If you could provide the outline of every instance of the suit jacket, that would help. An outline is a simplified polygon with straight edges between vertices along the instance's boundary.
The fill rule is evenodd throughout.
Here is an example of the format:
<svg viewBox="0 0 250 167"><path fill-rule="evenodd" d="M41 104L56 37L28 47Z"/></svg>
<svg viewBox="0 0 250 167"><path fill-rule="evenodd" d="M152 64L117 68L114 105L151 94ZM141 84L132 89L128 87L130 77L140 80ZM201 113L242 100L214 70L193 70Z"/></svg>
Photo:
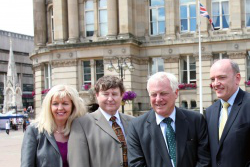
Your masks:
<svg viewBox="0 0 250 167"><path fill-rule="evenodd" d="M68 148L69 152L68 155L68 159L70 167L78 167L82 166L87 167L116 167L120 166L123 161L122 150L122 146L114 131L108 122L103 115L98 109L94 112L81 117L74 120L71 129L69 140ZM128 124L132 116L128 116L121 113L120 112L120 116L126 135L127 131Z"/></svg>
<svg viewBox="0 0 250 167"><path fill-rule="evenodd" d="M165 166L172 167L172 165L160 126L156 124L155 112L152 110L147 113L131 121L129 127L127 139L128 147L128 159L130 167L161 167ZM210 158L208 140L207 129L206 122L203 116L197 112L194 112L177 108L176 109L176 120L175 125L176 131L177 163L177 167L191 167L200 166L204 167L210 165Z"/></svg>
<svg viewBox="0 0 250 167"><path fill-rule="evenodd" d="M247 162L250 162L250 94L239 89L239 91L236 97L229 116L223 131L220 142L218 138L219 130L219 117L221 108L221 104L220 99L207 109L206 113L206 117L208 125L208 129L210 145L212 162L213 167L219 166L226 167L242 167L246 166Z"/></svg>
<svg viewBox="0 0 250 167"><path fill-rule="evenodd" d="M24 136L22 145L21 154L21 167L63 167L63 163L60 152L56 143L56 141L53 135L49 135L47 132L39 133L37 128L33 125L32 125L27 128L27 129Z"/></svg>

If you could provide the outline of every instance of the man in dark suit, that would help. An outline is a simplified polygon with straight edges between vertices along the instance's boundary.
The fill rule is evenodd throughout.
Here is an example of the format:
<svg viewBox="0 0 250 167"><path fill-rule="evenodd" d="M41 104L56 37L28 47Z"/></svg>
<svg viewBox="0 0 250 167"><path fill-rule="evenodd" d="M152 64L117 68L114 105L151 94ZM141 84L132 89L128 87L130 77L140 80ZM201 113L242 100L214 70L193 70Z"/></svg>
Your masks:
<svg viewBox="0 0 250 167"><path fill-rule="evenodd" d="M212 82L212 86L219 100L207 109L206 113L206 117L208 125L208 129L211 153L212 165L214 167L220 166L221 167L245 167L248 162L250 162L250 94L246 92L239 88L239 85L241 78L240 72L238 64L229 59L223 59L218 61L213 64L210 70L210 77Z"/></svg>
<svg viewBox="0 0 250 167"><path fill-rule="evenodd" d="M129 166L134 167L144 166L151 167L191 167L200 166L204 167L210 165L210 157L206 122L203 116L199 113L186 110L175 107L175 102L178 97L178 82L176 77L172 74L164 72L158 72L149 78L147 86L147 89L149 93L151 105L153 109L147 113L134 119L130 122L127 139L128 147L128 156Z"/></svg>
<svg viewBox="0 0 250 167"><path fill-rule="evenodd" d="M79 118L74 121L72 125L68 146L69 150L68 155L69 166L72 167L119 167L117 166L127 167L127 147L125 139L129 122L132 117L121 113L120 114L118 110L120 107L124 91L125 91L124 86L121 80L114 76L104 76L98 80L95 86L96 97L99 105L99 107L96 111Z"/></svg>

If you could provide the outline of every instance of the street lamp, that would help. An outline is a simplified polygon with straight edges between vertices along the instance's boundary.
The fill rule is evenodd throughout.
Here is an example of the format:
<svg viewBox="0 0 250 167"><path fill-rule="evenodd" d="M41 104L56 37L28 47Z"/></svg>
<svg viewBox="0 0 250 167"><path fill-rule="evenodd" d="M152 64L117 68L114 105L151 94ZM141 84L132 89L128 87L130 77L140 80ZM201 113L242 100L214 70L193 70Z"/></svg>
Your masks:
<svg viewBox="0 0 250 167"><path fill-rule="evenodd" d="M112 72L114 69L118 74L119 72L119 76L121 79L123 83L123 79L125 79L125 71L128 70L131 72L135 71L133 70L135 69L133 65L132 60L130 57L116 57L116 56L110 59L110 64L109 64L107 69ZM116 68L113 64L113 61L117 61L117 65ZM124 105L122 105L122 113L124 113ZM128 62L130 59L130 65L127 64L127 60Z"/></svg>

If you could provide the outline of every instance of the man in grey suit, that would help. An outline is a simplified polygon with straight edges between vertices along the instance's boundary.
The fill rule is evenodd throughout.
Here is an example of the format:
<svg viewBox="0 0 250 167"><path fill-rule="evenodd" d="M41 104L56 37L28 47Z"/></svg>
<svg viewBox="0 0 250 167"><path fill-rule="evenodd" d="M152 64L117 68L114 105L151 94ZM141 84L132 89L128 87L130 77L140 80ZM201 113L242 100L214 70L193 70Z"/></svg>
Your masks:
<svg viewBox="0 0 250 167"><path fill-rule="evenodd" d="M127 147L125 138L127 131L128 124L132 116L128 116L118 112L119 107L120 107L124 91L125 91L124 86L121 80L114 76L104 76L98 80L95 86L96 97L99 105L99 109L92 113L86 115L77 119L73 122L69 139L68 148L68 159L70 167L115 167L122 166L127 167Z"/></svg>
<svg viewBox="0 0 250 167"><path fill-rule="evenodd" d="M241 78L239 67L236 63L229 59L223 59L218 61L213 64L210 70L210 77L214 91L219 99L212 105L206 110L206 117L208 125L208 129L211 153L212 167L218 167L216 166L225 167L244 167L250 165L250 94L242 90L239 86Z"/></svg>
<svg viewBox="0 0 250 167"><path fill-rule="evenodd" d="M127 138L128 148L128 156L129 166L134 167L144 166L151 167L194 167L196 166L201 167L210 166L210 157L206 122L204 118L200 113L175 107L175 102L178 97L178 82L176 77L172 74L164 72L158 72L149 78L147 86L150 98L151 105L153 109L147 113L132 120L129 126Z"/></svg>

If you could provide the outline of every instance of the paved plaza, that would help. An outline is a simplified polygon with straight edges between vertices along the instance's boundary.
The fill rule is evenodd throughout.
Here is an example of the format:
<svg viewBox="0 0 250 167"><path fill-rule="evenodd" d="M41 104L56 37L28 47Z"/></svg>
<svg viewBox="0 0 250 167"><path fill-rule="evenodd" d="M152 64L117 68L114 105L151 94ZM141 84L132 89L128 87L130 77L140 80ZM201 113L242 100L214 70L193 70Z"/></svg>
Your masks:
<svg viewBox="0 0 250 167"><path fill-rule="evenodd" d="M9 135L8 136L5 132L5 130L0 130L0 167L20 167L21 155L21 146L24 134L22 131L22 129L17 130L19 131L15 131L11 130Z"/></svg>

